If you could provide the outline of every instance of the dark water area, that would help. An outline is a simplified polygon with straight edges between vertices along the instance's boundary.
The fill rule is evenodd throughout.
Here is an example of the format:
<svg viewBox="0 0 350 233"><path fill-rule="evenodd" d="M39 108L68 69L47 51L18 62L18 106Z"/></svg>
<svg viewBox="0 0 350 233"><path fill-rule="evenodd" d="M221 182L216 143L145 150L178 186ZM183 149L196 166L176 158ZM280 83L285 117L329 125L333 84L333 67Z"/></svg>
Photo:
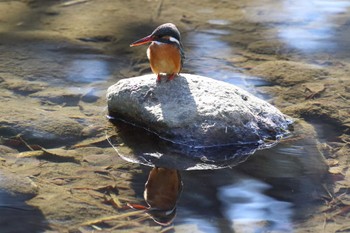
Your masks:
<svg viewBox="0 0 350 233"><path fill-rule="evenodd" d="M0 220L1 232L7 233L16 232L20 233L23 232L43 232L49 229L46 222L45 218L40 210L28 205L24 202L30 197L23 195L14 194L0 189Z"/></svg>
<svg viewBox="0 0 350 233"><path fill-rule="evenodd" d="M249 156L255 153L255 151L265 149L273 146L279 142L276 140L247 143L234 143L222 146L198 147L179 144L171 140L162 138L158 135L144 128L135 126L120 120L112 120L113 125L113 129L109 137L109 141L120 157L127 161L153 167L161 167L182 170L206 170L228 168L233 167L247 160Z"/></svg>
<svg viewBox="0 0 350 233"><path fill-rule="evenodd" d="M43 191L34 199L14 195L0 186L0 232L45 232L50 230L66 232L84 232L105 227L110 229L140 232L143 227L159 227L151 218L127 225L137 217L127 218L115 225L116 229L106 223L86 224L88 220L109 215L129 213L129 209L107 205L106 199L85 199L89 194L83 193L77 198L72 190L93 190L95 196L109 193L100 187L111 174L122 171L113 180L123 203L137 202L144 203L143 192L153 166L175 169L180 173L183 186L176 197L176 216L171 219L169 232L303 232L304 228L312 232L319 232L320 221L306 222L315 215L323 216L319 210L329 199L329 190L344 176L344 172L331 176L320 145L330 142L340 143L339 137L345 128L338 123L330 122L333 118L304 117L311 125L297 121L295 131L276 145L264 150L249 147L249 152L228 162L212 163L212 159L219 151L194 152L197 161L182 156L182 150L172 157L169 145L147 132L140 133L138 128L125 124L111 134L107 116L105 95L108 87L121 79L151 73L146 56L146 48L129 49L130 42L149 33L159 24L172 18L167 10L160 20L154 19L141 10L138 2L84 1L63 5L64 1L6 1L0 3L0 59L0 101L1 105L0 146L0 169L26 175L35 181ZM201 6L191 3L185 13L180 14L182 10L164 1L156 9L174 9L183 18L174 20L182 31L182 40L185 47L186 59L183 71L209 77L236 85L282 108L301 101L295 93L291 95L295 100L284 98L282 102L276 100L278 94L282 95L290 91L272 92L287 85L275 83L257 75L252 75L248 72L261 63L279 60L289 60L329 67L345 67L349 57L349 1L332 1L270 1L263 3L239 1L229 7L206 2ZM43 148L65 150L61 152L31 155ZM168 154L173 160L166 159L158 164L151 160ZM71 198L80 203L94 203L93 207L71 204ZM233 148L226 148L227 158L233 155ZM160 232L159 228L151 228L143 232ZM107 142L106 138L112 140L116 150ZM127 21L123 18L138 13ZM59 215L66 202L68 207ZM77 17L82 12L84 18ZM155 8L147 5L148 10Z"/></svg>
<svg viewBox="0 0 350 233"><path fill-rule="evenodd" d="M211 167L217 170L180 171L183 184L183 189L176 206L177 214L174 220L174 225L188 224L193 225L201 232L262 231L293 232L293 222L302 220L310 216L322 202L322 197L328 195L324 185L327 179L326 166L322 157L312 141L306 141L299 143L283 143L271 149L259 151L249 157L246 155L242 160L232 164L230 168L221 169L216 165ZM142 181L146 181L149 169L145 168L142 174L135 176L135 189L141 199L144 188ZM207 169L205 165L199 166L194 169Z"/></svg>

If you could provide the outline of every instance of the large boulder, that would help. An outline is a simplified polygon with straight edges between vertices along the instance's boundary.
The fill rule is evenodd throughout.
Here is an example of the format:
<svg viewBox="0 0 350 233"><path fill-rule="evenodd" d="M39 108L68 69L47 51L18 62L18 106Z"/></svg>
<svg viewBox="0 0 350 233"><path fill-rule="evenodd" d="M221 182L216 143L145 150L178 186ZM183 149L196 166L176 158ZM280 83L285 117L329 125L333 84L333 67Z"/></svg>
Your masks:
<svg viewBox="0 0 350 233"><path fill-rule="evenodd" d="M194 147L207 147L240 144L263 144L266 139L274 140L286 134L291 120L270 104L233 85L202 76L187 74L183 74L168 82L164 80L158 84L155 79L155 75L147 75L121 80L109 88L107 92L108 107L110 115L146 129L155 133L162 138L176 143Z"/></svg>

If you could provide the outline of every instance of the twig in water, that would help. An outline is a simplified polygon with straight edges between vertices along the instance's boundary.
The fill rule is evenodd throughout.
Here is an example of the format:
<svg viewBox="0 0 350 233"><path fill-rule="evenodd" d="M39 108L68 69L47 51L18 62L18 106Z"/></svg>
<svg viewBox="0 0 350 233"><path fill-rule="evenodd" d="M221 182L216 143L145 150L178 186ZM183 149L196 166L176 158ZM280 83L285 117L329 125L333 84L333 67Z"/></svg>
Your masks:
<svg viewBox="0 0 350 233"><path fill-rule="evenodd" d="M125 218L133 216L136 216L140 214L146 214L144 210L136 210L138 211L133 211L118 215L109 216L103 217L100 218L87 221L81 224L82 226L91 225L92 225L104 222L105 221L117 220L118 219Z"/></svg>

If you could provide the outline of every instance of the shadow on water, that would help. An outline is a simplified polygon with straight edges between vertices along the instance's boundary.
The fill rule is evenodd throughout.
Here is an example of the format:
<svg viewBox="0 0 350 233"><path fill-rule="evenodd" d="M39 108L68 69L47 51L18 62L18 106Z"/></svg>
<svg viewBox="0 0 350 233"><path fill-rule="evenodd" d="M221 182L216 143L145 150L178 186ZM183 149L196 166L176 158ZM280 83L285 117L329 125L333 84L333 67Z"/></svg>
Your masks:
<svg viewBox="0 0 350 233"><path fill-rule="evenodd" d="M35 232L43 232L49 229L46 222L45 218L40 210L33 207L27 205L25 202L28 198L26 195L14 194L0 189L0 231L3 233L10 233L14 232L18 233Z"/></svg>

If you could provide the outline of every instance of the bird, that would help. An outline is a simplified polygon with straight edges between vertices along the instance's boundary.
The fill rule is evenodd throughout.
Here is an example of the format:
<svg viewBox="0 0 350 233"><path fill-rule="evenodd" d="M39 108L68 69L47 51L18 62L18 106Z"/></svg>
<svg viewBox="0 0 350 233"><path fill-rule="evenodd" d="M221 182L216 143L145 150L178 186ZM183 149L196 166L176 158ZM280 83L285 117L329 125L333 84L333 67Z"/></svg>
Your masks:
<svg viewBox="0 0 350 233"><path fill-rule="evenodd" d="M150 207L155 208L159 210L170 210L174 208L179 197L182 191L182 185L181 176L178 170L174 169L165 168L159 167L155 167L150 171L148 179L145 185L144 196L146 202Z"/></svg>
<svg viewBox="0 0 350 233"><path fill-rule="evenodd" d="M179 198L182 192L183 183L182 182L181 176L179 171L175 169L164 168L158 167L154 167L150 172L147 181L145 185L144 194L144 198L147 204L147 206L139 204L126 203L129 208L140 210L146 210L146 213L157 223L165 226L170 224L174 219L176 215L176 205Z"/></svg>
<svg viewBox="0 0 350 233"><path fill-rule="evenodd" d="M167 78L167 81L173 80L180 72L182 70L183 64L185 57L181 40L180 32L174 24L170 23L166 23L157 27L151 34L136 41L130 44L130 47L133 47L150 43L150 45L147 50L147 56L150 62L150 66L153 73L157 75L157 82L161 82L161 74L166 74Z"/></svg>

